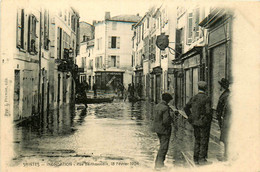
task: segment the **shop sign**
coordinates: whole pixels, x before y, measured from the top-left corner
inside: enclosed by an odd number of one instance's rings
[[[153,68],[153,73],[156,74],[162,74],[162,68]]]

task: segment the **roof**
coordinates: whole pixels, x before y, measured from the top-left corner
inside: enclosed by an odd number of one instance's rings
[[[111,19],[110,20],[114,21],[118,21],[133,22],[138,22],[142,17],[141,16],[133,15],[119,15],[117,16],[111,17]]]

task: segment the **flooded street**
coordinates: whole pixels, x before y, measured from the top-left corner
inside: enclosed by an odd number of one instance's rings
[[[132,104],[121,100],[116,100],[112,103],[98,104],[90,104],[86,110],[80,105],[76,105],[75,111],[69,109],[69,107],[61,109],[58,113],[57,111],[43,117],[43,123],[39,123],[39,119],[30,120],[30,123],[22,123],[15,128],[15,138],[14,140],[16,156],[13,161],[13,166],[24,166],[26,161],[28,163],[37,162],[41,166],[59,166],[100,165],[104,166],[123,165],[131,167],[136,166],[143,168],[154,168],[154,160],[159,147],[159,141],[156,134],[151,131],[151,119],[153,104],[144,101]],[[168,167],[172,166],[177,157],[173,158],[174,151],[173,140],[170,144],[169,152],[165,162]],[[185,165],[182,160],[181,165]]]

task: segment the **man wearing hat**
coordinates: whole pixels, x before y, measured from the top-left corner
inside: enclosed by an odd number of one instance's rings
[[[212,116],[211,101],[209,97],[205,92],[207,88],[207,83],[204,81],[199,81],[198,84],[198,90],[199,88],[198,94],[197,94],[191,98],[184,108],[184,110],[188,117],[188,120],[193,127],[194,129],[194,135],[195,139],[194,152],[193,159],[194,157],[194,163],[198,165],[198,164],[203,165],[211,163],[207,161],[207,155],[209,139],[211,122],[212,120]]]
[[[171,129],[172,118],[170,115],[168,103],[174,98],[168,93],[163,93],[162,96],[162,101],[158,104],[156,105],[153,120],[153,129],[157,134],[160,142],[160,146],[155,162],[155,168],[158,169],[164,167],[164,162],[168,149],[171,133],[172,127]]]
[[[221,131],[220,140],[221,141],[224,143],[224,158],[219,158],[219,160],[223,160],[226,161],[228,157],[227,158],[228,148],[228,136],[230,125],[231,107],[230,109],[229,97],[230,93],[229,86],[229,82],[227,79],[223,78],[219,82],[220,86],[221,84],[221,89],[224,88],[225,90],[221,95],[218,102],[217,109],[217,117]]]

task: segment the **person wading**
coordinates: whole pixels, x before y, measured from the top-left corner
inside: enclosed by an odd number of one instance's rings
[[[206,158],[207,158],[208,145],[209,141],[210,129],[212,119],[212,115],[211,102],[209,97],[205,92],[207,88],[207,83],[203,81],[199,81],[198,84],[199,93],[191,98],[184,108],[184,110],[188,117],[188,120],[193,127],[194,129],[195,144],[194,147],[194,162],[197,166],[198,164],[202,165],[209,164],[212,162],[208,162]]]
[[[172,121],[172,117],[170,115],[170,110],[168,104],[173,98],[172,97],[169,93],[163,93],[162,96],[162,101],[158,104],[156,105],[154,114],[153,125],[153,131],[156,132],[160,142],[160,146],[155,162],[155,169],[158,169],[164,167],[164,162],[168,149],[171,133],[172,128],[171,125]]]

